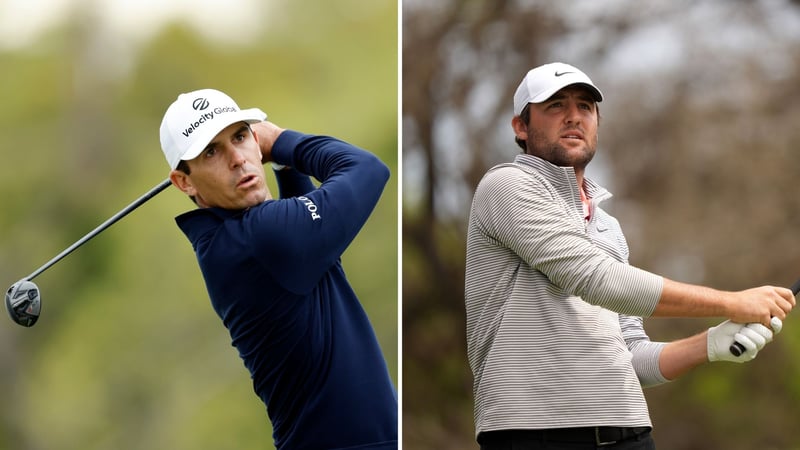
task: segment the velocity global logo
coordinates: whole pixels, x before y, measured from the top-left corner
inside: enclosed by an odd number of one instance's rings
[[[194,132],[197,129],[204,123],[213,119],[214,117],[214,112],[206,112],[193,122],[189,124],[182,133],[186,137],[188,138],[190,134]]]
[[[209,102],[206,98],[198,98],[193,101],[192,106],[194,110],[200,111],[204,110],[208,108],[210,103]]]
[[[184,131],[182,132],[183,136],[187,138],[203,124],[214,119],[215,116],[226,113],[239,111],[236,107],[230,106],[223,106],[221,107],[216,107],[209,111],[204,112],[195,120],[187,125]],[[192,103],[192,108],[197,111],[206,111],[210,106],[210,102],[205,98],[197,98]]]

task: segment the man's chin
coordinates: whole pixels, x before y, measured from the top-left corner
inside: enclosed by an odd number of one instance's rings
[[[245,205],[243,209],[250,208],[258,205],[262,203],[267,200],[266,194],[262,193],[256,195],[250,195],[246,197],[244,203]]]
[[[565,167],[571,167],[579,169],[583,169],[590,163],[595,153],[590,151],[588,152],[583,152],[579,153],[571,152],[566,152],[558,156],[556,161],[550,161],[558,166]]]

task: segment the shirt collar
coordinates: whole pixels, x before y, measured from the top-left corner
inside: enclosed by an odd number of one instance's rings
[[[225,220],[239,216],[243,214],[245,210],[230,210],[219,208],[198,208],[177,216],[175,220],[177,224],[191,242],[194,243],[204,235],[210,231],[214,230]]]
[[[537,156],[526,154],[518,154],[515,159],[514,163],[526,165],[533,168],[542,175],[561,192],[565,190],[569,190],[572,196],[580,202],[580,192],[577,185],[577,181],[574,168],[570,167],[564,167],[555,165]],[[612,194],[606,189],[588,177],[584,176],[584,189],[588,198],[596,203],[612,197]]]

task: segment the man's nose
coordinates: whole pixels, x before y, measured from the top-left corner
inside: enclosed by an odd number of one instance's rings
[[[565,122],[571,124],[575,124],[581,122],[581,115],[577,104],[571,102],[567,105],[567,109],[565,117]]]
[[[245,164],[246,160],[244,153],[242,150],[232,146],[228,146],[227,151],[229,160],[229,164],[231,168],[236,168],[241,166]]]

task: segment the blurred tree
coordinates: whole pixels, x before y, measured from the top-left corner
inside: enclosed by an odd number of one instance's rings
[[[486,2],[453,0],[434,4],[405,1],[403,17],[403,395],[404,448],[412,449],[474,448],[470,374],[466,359],[463,301],[464,237],[472,191],[484,172],[495,163],[511,160],[517,152],[510,126],[512,93],[527,69],[557,59],[585,69],[607,96],[601,106],[600,149],[587,174],[607,185],[615,195],[608,206],[620,220],[630,242],[632,264],[675,279],[733,290],[761,284],[790,285],[799,274],[800,254],[791,251],[795,228],[800,224],[799,204],[793,188],[800,167],[792,161],[792,144],[798,139],[795,85],[800,81],[798,64],[800,12],[789,2],[606,2],[576,1],[559,4],[544,1]],[[787,431],[798,397],[798,366],[790,355],[799,349],[800,332],[789,318],[783,333],[750,365],[715,364],[703,367],[670,384],[646,390],[659,447],[674,449],[727,448],[800,448],[800,440]],[[716,322],[700,320],[648,319],[646,327],[653,340],[669,340],[697,332]]]

